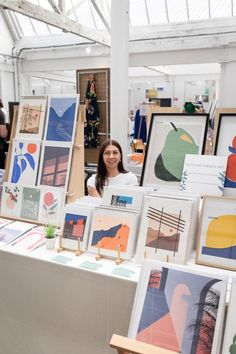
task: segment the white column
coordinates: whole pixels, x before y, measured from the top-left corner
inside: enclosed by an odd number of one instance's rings
[[[236,107],[235,90],[236,65],[236,61],[231,61],[233,62],[221,63],[221,71],[219,99],[219,107],[229,108],[233,108]]]
[[[128,125],[128,77],[129,55],[128,49],[129,37],[129,0],[111,0],[111,91],[111,103],[110,126],[111,138],[117,140],[120,144],[122,148],[124,157],[124,163],[126,166],[127,147],[128,141],[127,137]]]

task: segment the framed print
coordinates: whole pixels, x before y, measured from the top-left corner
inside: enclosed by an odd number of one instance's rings
[[[22,196],[21,214],[21,218],[26,219],[33,220],[37,221],[38,219],[39,206],[40,194],[40,189],[38,188],[23,187]]]
[[[204,149],[208,123],[208,114],[179,114],[175,113],[171,114],[157,113],[152,113],[151,124],[149,131],[147,146],[140,184],[146,186],[156,187],[158,185],[167,185],[173,187],[179,187],[182,175],[185,156],[187,154],[204,154]]]
[[[38,217],[38,221],[44,224],[49,224],[57,226],[60,226],[61,218],[61,212],[64,208],[65,202],[65,191],[58,188],[41,186],[40,189],[40,197]]]
[[[76,205],[72,205],[68,204],[65,209],[62,234],[60,236],[60,248],[69,250],[74,251],[85,251],[87,247],[87,243],[88,239],[90,224],[92,208],[84,206]]]
[[[72,147],[71,144],[65,143],[59,146],[54,143],[47,142],[46,144],[43,144],[39,171],[38,182],[37,184],[40,185],[58,187],[62,188],[67,189],[67,186],[69,178],[70,167],[72,151]]]
[[[235,316],[236,310],[236,301],[235,303],[236,295],[236,278],[234,277],[233,276],[231,285],[230,298],[227,313],[225,329],[224,333],[223,348],[222,353],[225,353],[234,354],[236,349],[236,320]]]
[[[201,353],[207,354],[220,352],[221,337],[224,317],[224,311],[227,282],[227,278],[220,274],[214,275],[214,274],[175,265],[170,265],[166,263],[146,261],[138,284],[132,315],[129,332],[129,337],[134,338],[138,341],[147,343],[179,353],[190,353],[194,354]]]
[[[196,155],[190,155],[186,154],[185,157],[183,172],[181,181],[180,186],[180,190],[185,192],[196,193],[202,196],[205,195],[212,195],[221,196],[223,195],[225,178],[227,161],[227,156]]]
[[[147,195],[144,202],[144,207],[142,211],[138,237],[138,240],[136,256],[138,260],[143,260],[144,258],[158,260],[167,261],[184,264],[187,260],[188,250],[192,243],[190,238],[193,238],[190,234],[193,210],[193,201],[189,200],[177,199]]]
[[[44,227],[40,226],[36,227],[31,230],[27,232],[22,236],[12,243],[10,244],[15,248],[17,248],[23,250],[27,252],[31,252],[33,251],[42,245],[43,245],[45,237]]]
[[[7,225],[0,229],[0,246],[3,246],[13,241],[26,232],[34,227],[36,225],[32,224],[18,221],[15,221],[8,225]]]
[[[73,142],[74,138],[75,129],[77,118],[79,99],[79,95],[62,95],[58,96],[53,96],[49,97],[48,102],[47,118],[46,123],[44,140],[48,141]]]
[[[196,255],[196,263],[224,269],[236,270],[236,198],[230,197],[222,197],[204,196],[203,201],[200,220],[200,224],[198,232],[198,243]]]
[[[39,161],[40,147],[41,143],[40,141],[32,140],[14,139],[12,149],[11,155],[11,159],[9,171],[8,180],[11,183],[23,184],[27,185],[34,186],[36,182]]]
[[[20,101],[19,108],[15,137],[19,139],[25,138],[26,139],[31,139],[35,140],[36,139],[41,140],[43,135],[43,131],[45,119],[47,101],[46,97],[37,97],[34,96],[30,97],[22,97]]]
[[[13,221],[11,220],[5,219],[0,217],[0,228],[1,228],[11,223]]]
[[[15,218],[19,218],[20,216],[21,207],[22,199],[22,194],[23,186],[4,182],[3,185],[1,200],[1,214],[7,216]]]
[[[97,253],[99,249],[101,255],[114,258],[117,258],[119,252],[122,259],[130,259],[132,256],[134,243],[136,235],[136,227],[138,214],[135,212],[123,210],[120,210],[108,208],[97,207],[93,212],[92,219],[90,234],[89,245],[89,250]]]
[[[214,155],[228,156],[227,164],[225,181],[224,188],[224,195],[236,195],[236,114],[228,114],[224,113],[219,115],[219,121],[216,136],[215,148]]]

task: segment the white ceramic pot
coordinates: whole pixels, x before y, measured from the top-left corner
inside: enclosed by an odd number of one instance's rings
[[[54,249],[55,247],[56,237],[52,238],[45,238],[45,242],[47,250],[48,249]]]

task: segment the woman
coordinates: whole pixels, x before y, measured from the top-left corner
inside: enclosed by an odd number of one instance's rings
[[[136,176],[131,172],[126,171],[123,166],[123,161],[122,151],[121,147],[117,141],[113,140],[108,140],[102,144],[99,154],[98,161],[97,170],[97,174],[92,175],[88,180],[87,183],[88,192],[90,196],[101,197],[103,193],[104,186],[109,185],[138,185],[138,181]]]

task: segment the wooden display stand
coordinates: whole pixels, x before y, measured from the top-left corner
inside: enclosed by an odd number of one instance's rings
[[[164,107],[154,106],[151,106],[147,107],[147,121],[146,119],[147,127],[147,133],[148,133],[151,120],[152,113],[181,113],[181,109],[178,107]]]
[[[112,348],[116,349],[118,354],[174,354],[177,353],[166,349],[165,349],[148,344],[125,337],[119,335],[113,334],[113,335],[110,342],[111,349]]]

